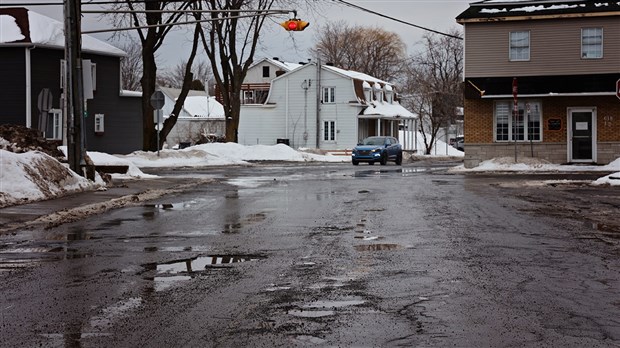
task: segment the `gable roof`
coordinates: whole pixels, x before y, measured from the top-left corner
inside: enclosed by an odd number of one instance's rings
[[[264,62],[267,62],[278,67],[286,72],[288,72],[302,66],[302,64],[288,62],[280,61],[279,59],[269,58],[263,58],[258,61],[252,64],[250,68],[251,68],[260,64]]]
[[[183,110],[193,118],[224,119],[225,115],[223,105],[217,101],[215,97],[209,97],[205,91],[189,90],[188,94],[183,105]],[[157,89],[161,91],[171,100],[175,103],[180,94],[181,89],[165,87],[158,87]],[[186,118],[180,115],[179,118]]]
[[[342,69],[331,65],[322,65],[322,68],[328,70],[335,72],[339,74],[356,80],[365,81],[369,83],[378,83],[386,85],[391,85],[390,83],[376,78],[366,74],[355,71]]]
[[[64,28],[63,23],[51,18],[29,10],[25,8],[0,8],[0,46],[6,46],[30,44],[36,46],[63,49],[65,45]],[[88,35],[82,34],[82,51],[92,53],[115,56],[126,56],[125,52],[105,42]]]
[[[528,19],[533,19],[551,16],[560,17],[566,17],[581,16],[585,14],[592,16],[620,16],[620,4],[617,0],[611,1],[573,0],[485,0],[471,3],[469,8],[456,17],[457,22],[462,23],[470,22],[518,19],[525,17]]]

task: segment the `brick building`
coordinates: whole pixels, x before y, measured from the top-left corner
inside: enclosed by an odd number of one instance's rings
[[[616,83],[620,78],[620,3],[611,2],[539,0],[535,1],[483,1],[471,3],[469,8],[457,17],[457,22],[463,25],[465,34],[465,94],[464,111],[465,167],[472,167],[489,158],[515,156],[515,147],[518,157],[536,157],[555,163],[593,163],[606,164],[620,157],[620,101],[616,96]],[[513,86],[516,87],[516,109]]]

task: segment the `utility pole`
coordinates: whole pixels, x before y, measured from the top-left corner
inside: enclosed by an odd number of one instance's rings
[[[84,113],[84,105],[83,84],[81,54],[81,0],[64,0],[64,14],[65,54],[66,68],[65,70],[67,75],[64,92],[67,105],[67,113],[66,118],[69,126],[67,152],[70,169],[79,174],[83,175],[81,167],[84,162],[84,150],[82,144],[82,121]]]

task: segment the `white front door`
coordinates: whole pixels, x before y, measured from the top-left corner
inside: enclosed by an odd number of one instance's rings
[[[568,132],[567,136],[568,142],[568,162],[576,163],[581,162],[596,162],[596,108],[568,108]]]

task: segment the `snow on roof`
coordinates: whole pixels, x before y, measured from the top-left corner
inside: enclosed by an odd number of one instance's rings
[[[278,67],[286,72],[288,72],[302,66],[303,64],[294,63],[290,62],[285,62],[275,58],[263,58],[256,62],[257,63],[252,64],[252,67],[256,66],[262,63],[263,62],[268,62]]]
[[[585,13],[605,13],[605,15],[618,15],[618,10],[620,10],[620,1],[602,2],[598,2],[586,0],[489,0],[471,3],[469,8],[462,13],[456,18],[458,22],[462,22],[468,19],[501,17],[522,16],[525,14],[550,15],[579,15]]]
[[[363,110],[362,115],[368,116],[373,115],[377,115],[389,118],[417,118],[417,115],[409,111],[399,104],[395,102],[395,103],[380,102],[374,101],[369,103],[368,107]]]
[[[271,59],[267,58],[267,60],[276,65],[286,71],[290,71],[302,66],[302,64],[280,61],[281,60]]]
[[[346,70],[329,65],[321,65],[325,69],[331,70],[339,74],[344,75],[351,78],[364,81],[376,83],[389,84],[388,82],[381,80],[366,74],[350,70]]]
[[[64,30],[63,23],[24,8],[8,8],[4,10],[0,9],[0,44],[23,43],[30,43],[37,45],[64,49],[65,43]],[[126,56],[125,52],[105,42],[88,35],[82,34],[82,51],[107,55],[118,56]]]
[[[162,87],[160,86],[156,88],[160,90],[164,93],[164,94],[168,96],[170,99],[175,100],[178,98],[181,92],[181,89],[168,87]],[[188,96],[202,96],[204,97],[208,95],[205,91],[195,90],[189,90],[188,92]]]
[[[200,96],[189,96],[185,98],[184,108],[187,112],[194,117],[206,118],[213,119],[224,119],[225,115],[223,106],[214,97]]]

